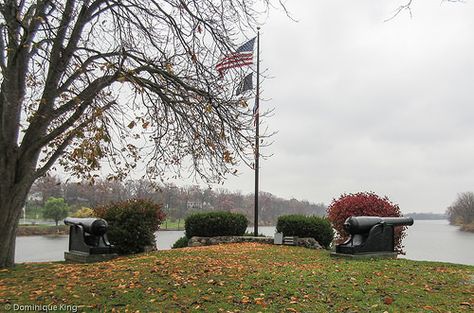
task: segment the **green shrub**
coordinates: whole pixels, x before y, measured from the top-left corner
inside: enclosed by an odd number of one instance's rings
[[[58,227],[59,221],[62,220],[68,216],[69,212],[69,206],[65,202],[63,198],[58,198],[50,197],[46,202],[43,211],[43,217],[47,219],[51,219],[55,221],[56,225],[56,227]]]
[[[248,222],[246,218],[243,214],[219,211],[215,212],[195,213],[189,216],[185,220],[185,229],[186,237],[191,238],[194,236],[206,237],[223,236],[242,236],[246,230]]]
[[[293,215],[285,215],[279,217],[277,223],[277,232],[281,232],[286,236],[311,237],[318,241],[323,246],[328,249],[334,237],[334,232],[328,219],[321,217],[315,216]]]
[[[189,239],[185,236],[184,236],[180,238],[173,244],[172,249],[188,247],[188,245]]]
[[[149,200],[137,199],[132,199],[126,201],[113,203],[102,207],[94,208],[94,212],[96,216],[104,219],[108,222],[109,226],[107,233],[110,242],[115,245],[118,253],[125,254],[144,252],[146,246],[156,246],[155,234],[165,217],[160,205],[156,204]]]

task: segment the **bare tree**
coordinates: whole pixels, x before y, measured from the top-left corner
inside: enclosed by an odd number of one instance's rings
[[[412,8],[413,4],[417,1],[413,0],[405,0],[404,2],[395,9],[393,15],[387,19],[385,20],[388,21],[389,21],[393,19],[403,12],[407,12],[411,18],[412,16]],[[465,0],[441,0],[441,2],[462,2]]]
[[[451,224],[456,224],[466,225],[474,222],[474,192],[464,192],[459,194],[458,195],[456,201],[448,208],[446,213]]]
[[[111,173],[108,179],[123,179],[129,171],[144,163],[147,178],[161,177],[171,170],[178,174],[181,167],[186,166],[198,177],[207,181],[219,181],[232,170],[238,159],[248,163],[252,156],[252,114],[244,99],[237,99],[233,92],[239,72],[235,71],[221,79],[213,69],[219,57],[233,49],[242,36],[256,25],[255,1],[267,8],[269,0],[67,0],[0,0],[0,67],[1,71],[0,108],[0,261],[0,268],[14,264],[15,234],[22,207],[32,183],[58,164],[77,177],[92,180],[98,178],[97,171],[106,164]]]
[[[30,191],[33,193],[37,193],[41,194],[41,200],[40,205],[44,205],[47,200],[51,197],[60,198],[64,196],[60,179],[56,176],[43,176],[34,183]]]

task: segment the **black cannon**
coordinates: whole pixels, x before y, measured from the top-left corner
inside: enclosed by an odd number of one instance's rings
[[[345,254],[357,254],[380,253],[388,252],[390,253],[394,253],[394,227],[399,226],[411,226],[414,222],[412,217],[386,217],[364,216],[353,216],[345,220],[344,227],[351,236],[348,240],[343,243],[336,246],[336,253]]]
[[[75,252],[84,253],[89,255],[106,254],[110,254],[114,252],[113,246],[109,242],[106,235],[108,224],[104,219],[96,218],[71,218],[69,217],[63,220],[65,224],[70,226],[69,243],[69,252]]]

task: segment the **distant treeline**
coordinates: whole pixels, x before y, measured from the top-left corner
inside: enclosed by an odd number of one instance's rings
[[[456,201],[447,209],[446,213],[451,224],[461,226],[461,230],[467,231],[474,232],[474,192],[464,192],[459,194],[458,195]]]
[[[404,214],[404,216],[412,217],[413,219],[418,220],[442,220],[447,219],[447,215],[446,214],[432,213],[407,213],[409,214]]]
[[[167,216],[172,219],[181,219],[193,212],[219,210],[244,213],[252,222],[254,209],[254,195],[238,192],[232,192],[226,189],[211,189],[198,186],[177,186],[173,184],[156,184],[143,180],[127,181],[123,182],[99,180],[92,185],[87,182],[63,182],[57,177],[44,177],[36,182],[30,192],[27,204],[27,209],[37,206],[43,206],[45,201],[51,197],[64,198],[66,203],[74,210],[84,207],[91,207],[132,198],[146,198],[162,204]],[[259,220],[262,225],[275,225],[278,216],[285,214],[326,215],[326,206],[322,203],[312,203],[306,200],[284,199],[267,192],[259,192]]]

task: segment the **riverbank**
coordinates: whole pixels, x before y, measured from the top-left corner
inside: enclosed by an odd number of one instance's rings
[[[411,261],[406,259],[357,261],[330,258],[328,251],[307,249],[298,247],[246,243],[160,251],[128,257],[123,257],[107,262],[96,264],[35,263],[17,265],[14,269],[0,270],[0,305],[39,304],[68,305],[77,306],[79,311],[96,312],[124,311],[203,312],[375,312],[471,312],[474,307],[474,267],[444,263]]]
[[[69,233],[69,226],[65,225],[60,225],[57,227],[54,225],[20,225],[17,230],[17,236],[34,236],[57,235],[68,235]]]
[[[61,225],[57,228],[56,226],[52,225],[19,225],[17,232],[17,236],[35,236],[58,235],[69,235],[69,226],[65,225]],[[160,228],[159,231],[182,231],[185,229],[181,227],[180,228],[176,227],[169,227],[167,229],[163,228]],[[59,232],[58,230],[59,227]]]
[[[474,223],[469,223],[471,224],[466,224],[460,225],[460,230],[463,231],[474,233]]]

